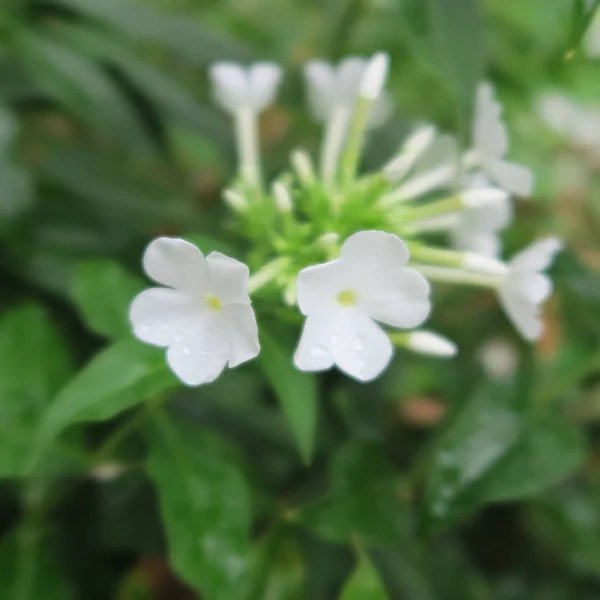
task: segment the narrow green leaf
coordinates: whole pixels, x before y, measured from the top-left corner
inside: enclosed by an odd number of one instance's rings
[[[586,456],[584,440],[578,428],[572,424],[555,417],[545,417],[535,421],[526,429],[510,451],[489,474],[482,493],[487,501],[504,501],[521,499],[532,496],[559,482],[576,471],[582,463]]]
[[[431,30],[432,39],[438,61],[439,68],[454,94],[463,117],[467,123],[470,119],[477,86],[483,76],[485,67],[484,27],[477,0],[426,0]]]
[[[496,384],[489,384],[484,386],[461,408],[442,435],[433,454],[426,494],[422,525],[426,532],[436,531],[461,518],[486,500],[481,486],[491,470],[505,458],[519,440],[523,425],[521,417],[514,408],[514,393],[511,387]]]
[[[360,443],[348,443],[339,450],[331,464],[331,481],[330,490],[324,499],[306,509],[300,511],[296,519],[326,539],[336,543],[348,543],[356,534],[366,545],[373,546],[396,543],[404,535],[408,527],[406,504],[402,501],[398,484],[398,477],[386,456],[383,447],[377,444]]]
[[[238,468],[227,456],[219,440],[203,432],[172,420],[164,413],[156,411],[149,437],[150,455],[147,467],[150,476],[157,488],[168,542],[171,563],[180,576],[202,594],[213,600],[230,600],[238,597],[249,567],[249,552],[250,502],[247,486]]]
[[[108,25],[122,33],[128,38],[146,42],[156,43],[173,54],[194,64],[206,65],[217,60],[242,60],[251,58],[251,52],[240,43],[217,33],[212,29],[204,26],[196,20],[170,14],[164,11],[159,12],[139,3],[135,4],[127,0],[65,0],[56,0],[61,4]]]
[[[38,432],[41,420],[57,392],[70,377],[73,371],[72,361],[64,341],[46,313],[40,306],[31,304],[21,306],[7,312],[0,322],[0,477],[13,477],[25,474],[32,447],[32,443]]]
[[[367,556],[361,556],[358,565],[345,585],[339,600],[387,600],[389,597],[381,580],[376,570]]]
[[[19,29],[15,40],[21,56],[36,83],[50,98],[104,133],[107,128],[124,143],[153,153],[153,149],[137,115],[115,83],[98,65],[75,52],[58,38],[43,32],[31,32]]]
[[[62,389],[45,416],[36,449],[36,458],[40,456],[51,442],[70,426],[76,423],[92,421],[105,421],[153,396],[160,394],[176,384],[176,380],[167,367],[162,349],[151,347],[132,339],[117,342],[101,352]]]
[[[261,346],[260,360],[263,370],[277,394],[287,419],[296,438],[303,460],[308,464],[313,456],[318,414],[318,402],[315,376],[298,371],[292,363],[293,347],[280,334],[266,330],[263,325],[260,336]]]
[[[72,283],[72,294],[75,302],[85,321],[92,330],[104,336],[120,338],[131,336],[131,327],[128,320],[128,309],[135,295],[145,287],[143,282],[129,273],[119,264],[115,262],[98,260],[81,263],[75,270]]]

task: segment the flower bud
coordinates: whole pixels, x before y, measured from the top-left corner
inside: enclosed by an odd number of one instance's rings
[[[370,60],[367,65],[360,84],[359,91],[359,96],[364,99],[370,101],[375,101],[381,95],[384,86],[386,82],[389,68],[389,54],[381,52],[374,55]]]

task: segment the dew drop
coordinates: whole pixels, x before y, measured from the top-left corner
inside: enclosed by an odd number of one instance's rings
[[[189,355],[191,354],[191,350],[189,346],[184,346],[182,350],[184,355]]]
[[[209,353],[205,350],[201,350],[200,353],[201,356],[206,357],[208,354]]]
[[[364,349],[364,345],[359,338],[355,338],[352,342],[351,347],[354,352],[362,352]]]
[[[143,334],[149,334],[152,330],[151,326],[147,324],[143,324],[140,328],[140,332]]]
[[[183,338],[182,337],[180,334],[176,334],[174,337],[174,341],[177,342],[181,342]]]
[[[310,352],[310,355],[316,358],[324,356],[327,354],[327,350],[322,346],[318,345],[313,345],[310,349],[309,354]]]
[[[331,344],[335,345],[335,344],[339,343],[339,337],[334,333],[332,333],[330,338]]]
[[[169,325],[167,323],[163,323],[161,327],[161,328],[163,331],[167,331],[169,329]]]

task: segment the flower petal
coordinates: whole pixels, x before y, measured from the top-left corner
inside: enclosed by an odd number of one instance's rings
[[[532,304],[541,304],[551,296],[553,288],[552,280],[547,275],[536,272],[518,272],[510,274],[508,279],[504,284],[513,296],[518,297]]]
[[[510,266],[512,270],[531,272],[546,270],[552,263],[556,255],[562,248],[562,243],[558,238],[550,237],[534,243],[524,250],[515,255],[510,262]]]
[[[320,312],[330,312],[335,310],[337,306],[336,300],[338,293],[350,284],[347,271],[343,262],[340,259],[302,269],[298,275],[297,282],[298,306],[304,315]]]
[[[493,232],[470,229],[460,227],[451,231],[451,244],[455,249],[463,251],[474,252],[492,258],[499,258],[501,254],[501,243],[499,235]]]
[[[339,63],[337,68],[335,90],[334,89],[336,103],[352,107],[357,97],[359,88],[367,63],[366,59],[355,56],[348,56]]]
[[[531,195],[534,185],[534,178],[531,170],[522,165],[502,160],[487,160],[484,166],[490,177],[501,187],[507,191],[516,195],[523,196],[527,196]]]
[[[504,156],[508,150],[508,138],[505,126],[502,120],[502,109],[500,104],[495,100],[493,87],[488,83],[483,83],[478,86],[476,101],[476,111],[473,129],[473,141],[476,148],[482,154],[494,158],[500,158]]]
[[[233,302],[250,304],[247,286],[249,275],[249,270],[246,264],[218,252],[211,252],[206,258],[210,272],[210,283],[211,291],[219,297],[220,301],[224,304]]]
[[[247,99],[252,102],[252,108],[257,111],[261,111],[274,101],[278,86],[282,78],[282,70],[277,64],[268,62],[259,62],[251,66],[249,70],[249,77],[251,98]]]
[[[227,333],[227,337],[229,344],[228,360],[230,369],[256,357],[260,351],[260,346],[258,336],[258,329],[254,311],[249,304],[226,305],[223,310],[223,318],[222,323]]]
[[[134,335],[139,339],[147,343],[158,346],[167,346],[173,343],[180,330],[187,327],[187,322],[198,314],[198,308],[190,297],[178,291],[165,288],[151,288],[140,293],[132,302],[129,313],[129,319],[133,326]]]
[[[425,321],[431,309],[431,304],[429,300],[430,286],[426,279],[416,270],[408,268],[396,268],[389,273],[387,279],[380,281],[377,287],[366,290],[361,298],[361,305],[371,318],[394,327],[407,328],[416,327]]]
[[[512,322],[523,338],[529,341],[534,341],[540,338],[543,332],[544,327],[541,319],[539,306],[531,303],[513,294],[504,292],[501,289],[500,294],[501,304],[510,321]]]
[[[162,237],[151,242],[146,249],[143,259],[143,267],[148,276],[158,283],[192,294],[200,294],[206,292],[208,285],[208,268],[205,257],[197,247],[183,239]]]
[[[228,359],[229,351],[229,346],[227,333],[218,320],[209,314],[204,314],[186,323],[187,327],[180,332],[167,352],[167,361],[170,367],[180,380],[188,386],[195,386],[212,382],[218,377],[225,367]]]
[[[397,235],[378,231],[361,231],[349,237],[342,246],[340,255],[347,269],[352,272],[352,277],[356,287],[373,293],[382,286],[393,272],[402,267],[408,262],[409,254],[407,247]]]
[[[211,66],[209,73],[213,88],[214,95],[217,103],[230,112],[235,112],[248,106],[250,91],[248,79],[248,75],[245,68],[238,64],[231,62],[220,62]]]
[[[319,120],[325,120],[329,116],[334,105],[334,98],[335,76],[333,66],[328,62],[321,60],[314,60],[307,63],[304,68],[304,73],[307,85],[307,94],[309,106],[315,118]]]
[[[363,382],[371,381],[381,374],[389,363],[393,355],[393,347],[386,333],[373,321],[359,311],[353,310],[348,310],[340,312],[332,325],[331,352],[336,366],[342,371],[354,379]]]
[[[335,320],[335,314],[322,312],[307,317],[301,335],[297,349],[294,356],[294,363],[299,370],[311,372],[328,370],[333,366],[334,362],[331,353],[331,342],[332,326]]]

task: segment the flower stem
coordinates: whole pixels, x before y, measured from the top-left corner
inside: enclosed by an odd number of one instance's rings
[[[364,140],[364,136],[373,103],[370,99],[359,97],[357,101],[350,127],[346,149],[342,158],[342,180],[345,185],[354,180],[357,171]]]
[[[428,263],[433,263],[440,266],[461,267],[464,261],[464,253],[455,251],[431,247],[411,242],[405,242],[410,252],[411,259]]]
[[[251,294],[255,292],[281,274],[288,265],[289,261],[288,257],[282,257],[271,261],[265,265],[251,276],[248,281],[248,292]]]
[[[258,124],[256,112],[247,108],[238,111],[235,115],[235,121],[236,139],[239,162],[239,175],[241,179],[254,189],[260,189],[261,185],[261,178],[260,157],[258,141]]]
[[[460,196],[452,196],[452,197],[429,203],[423,206],[412,208],[403,212],[403,221],[409,223],[458,212],[464,210],[465,207]]]
[[[505,278],[501,275],[487,275],[464,270],[460,269],[411,263],[410,266],[418,271],[424,276],[432,281],[462,285],[492,289],[496,290]]]
[[[339,108],[334,110],[327,122],[321,154],[321,163],[320,165],[321,175],[326,186],[331,187],[335,185],[339,161],[348,128],[349,114],[347,110],[343,108]]]

